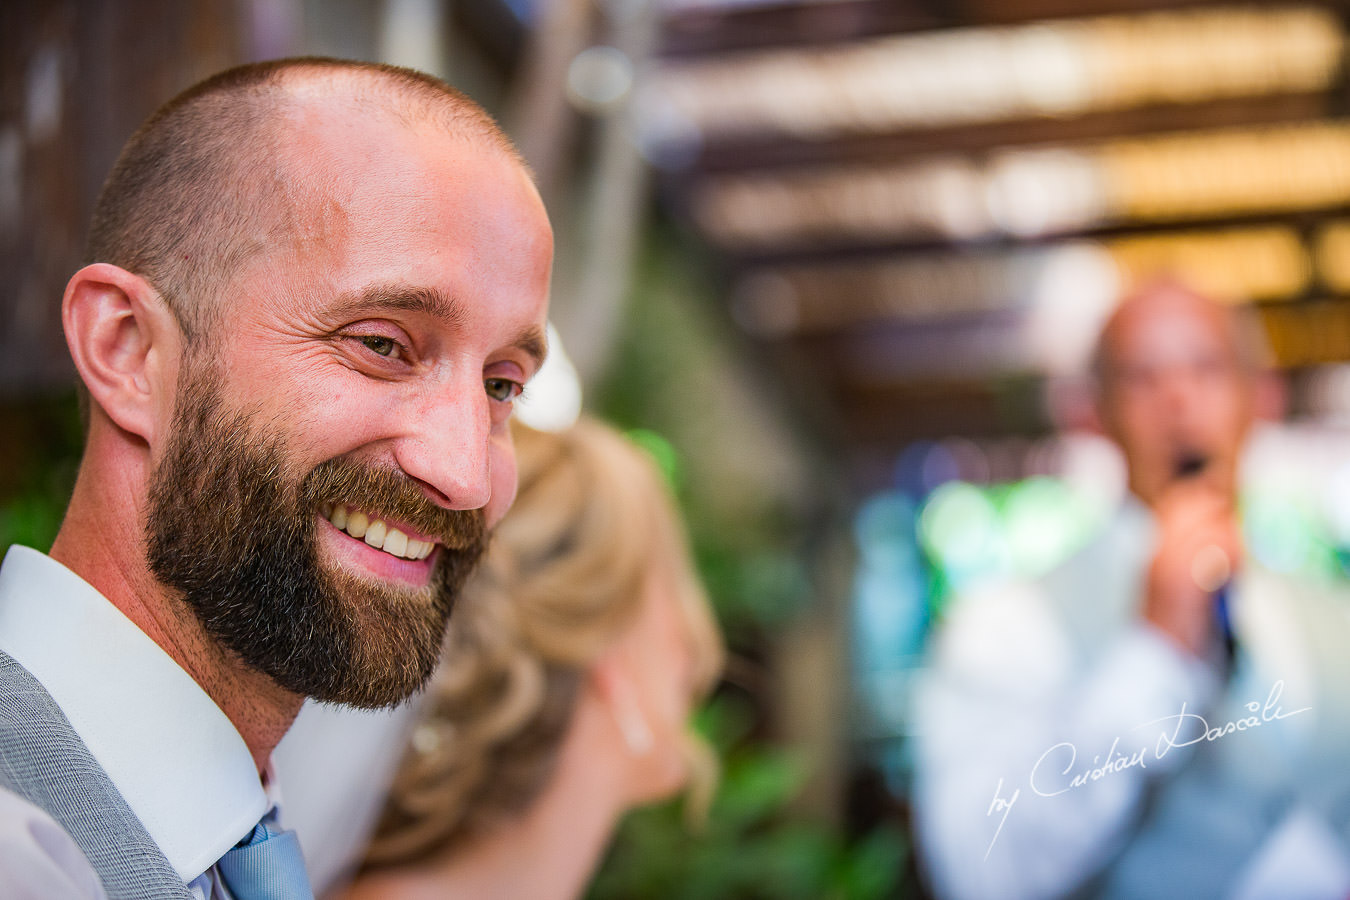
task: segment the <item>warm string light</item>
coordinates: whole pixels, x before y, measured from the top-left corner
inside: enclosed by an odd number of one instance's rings
[[[1105,247],[1121,270],[1125,283],[1138,283],[1168,272],[1208,295],[1229,302],[1286,300],[1302,294],[1312,282],[1314,272],[1313,257],[1295,229],[1281,226],[1219,230],[1182,232],[1127,237],[1105,241]]]
[[[1299,304],[1262,307],[1260,311],[1271,349],[1277,364],[1282,367],[1299,367],[1341,362],[1350,359],[1350,302],[1328,300]]]
[[[1350,123],[1325,122],[1250,129],[1233,129],[1110,141],[1091,146],[1001,151],[982,163],[962,158],[944,158],[880,167],[854,167],[786,174],[730,176],[708,180],[693,193],[692,212],[700,227],[729,249],[749,250],[810,242],[956,240],[995,236],[1036,237],[1113,225],[1175,222],[1216,217],[1323,209],[1350,203]]]
[[[770,135],[817,139],[848,133],[871,133],[975,124],[1041,116],[1065,116],[1166,103],[1193,103],[1227,98],[1325,90],[1338,72],[1345,41],[1340,22],[1330,10],[1308,6],[1273,10],[1247,7],[1190,10],[996,27],[958,29],[872,39],[823,50],[760,51],[665,65],[650,82],[642,106],[650,112],[650,132],[658,142],[681,142]]]
[[[1339,219],[1326,223],[1318,232],[1315,239],[1314,250],[1319,277],[1324,286],[1337,293],[1350,295],[1350,220]]]
[[[645,83],[646,136],[658,148],[747,138],[808,140],[1103,112],[1146,106],[1329,91],[1340,74],[1346,38],[1337,15],[1322,7],[1248,7],[1172,11],[883,37],[815,50],[756,51],[667,64]],[[1350,119],[1124,138],[1083,145],[988,149],[888,164],[849,165],[705,177],[692,187],[690,210],[700,228],[727,251],[778,254],[794,248],[977,242],[993,238],[1038,239],[1118,227],[1176,228],[1190,222],[1337,210],[1350,204],[1350,124]],[[861,357],[892,357],[909,330],[965,321],[950,334],[918,334],[906,352],[916,370],[944,372],[956,342],[992,347],[992,321],[1019,350],[978,356],[992,368],[1063,367],[1020,320],[1046,319],[1038,310],[1053,307],[1059,322],[1071,304],[1049,301],[1048,272],[1079,267],[1103,294],[1165,271],[1222,300],[1259,303],[1279,364],[1292,367],[1350,358],[1350,302],[1273,303],[1308,296],[1350,296],[1350,220],[1327,223],[1308,236],[1281,224],[1162,232],[996,251],[916,253],[877,260],[760,266],[740,281],[732,307],[743,328],[765,339],[837,332],[857,336],[885,323],[888,337],[859,345]],[[928,360],[929,344],[952,344]]]

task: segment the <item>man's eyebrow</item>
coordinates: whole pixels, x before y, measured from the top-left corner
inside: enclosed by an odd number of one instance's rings
[[[443,320],[451,326],[462,326],[466,319],[464,308],[460,302],[435,288],[415,287],[396,285],[379,285],[344,295],[334,307],[333,313],[339,316],[353,315],[378,310],[389,310],[419,313]]]
[[[378,285],[342,297],[332,311],[340,317],[382,310],[391,310],[424,314],[442,320],[452,327],[463,326],[468,319],[462,303],[436,288]],[[521,331],[509,344],[520,350],[533,360],[536,371],[541,367],[548,353],[548,343],[545,330],[536,325],[532,325]]]
[[[548,352],[548,343],[545,331],[537,326],[531,326],[517,336],[511,345],[526,353],[534,361],[536,374],[543,364]]]

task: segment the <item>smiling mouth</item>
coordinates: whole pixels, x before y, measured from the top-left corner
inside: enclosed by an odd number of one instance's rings
[[[436,546],[435,542],[411,538],[399,529],[391,527],[384,521],[367,513],[344,504],[324,504],[319,511],[336,528],[374,548],[399,558],[409,560],[424,560]]]

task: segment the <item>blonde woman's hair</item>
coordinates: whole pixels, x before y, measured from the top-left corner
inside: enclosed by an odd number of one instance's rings
[[[638,616],[651,569],[664,565],[677,581],[680,607],[693,656],[697,695],[710,691],[720,672],[723,655],[721,638],[692,565],[678,512],[668,487],[650,455],[607,426],[585,419],[562,433],[547,433],[514,426],[520,485],[514,506],[497,529],[485,561],[466,589],[451,622],[441,667],[431,684],[423,720],[402,763],[365,863],[368,867],[404,863],[435,855],[525,812],[550,780],[588,667]],[[691,805],[705,804],[716,772],[709,749],[691,736],[683,748],[691,769]]]

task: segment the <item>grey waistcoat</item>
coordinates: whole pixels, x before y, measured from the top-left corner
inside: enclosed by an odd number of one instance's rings
[[[191,898],[190,892],[46,690],[9,655],[0,650],[0,784],[47,812],[73,838],[101,879],[110,900],[125,898]]]

